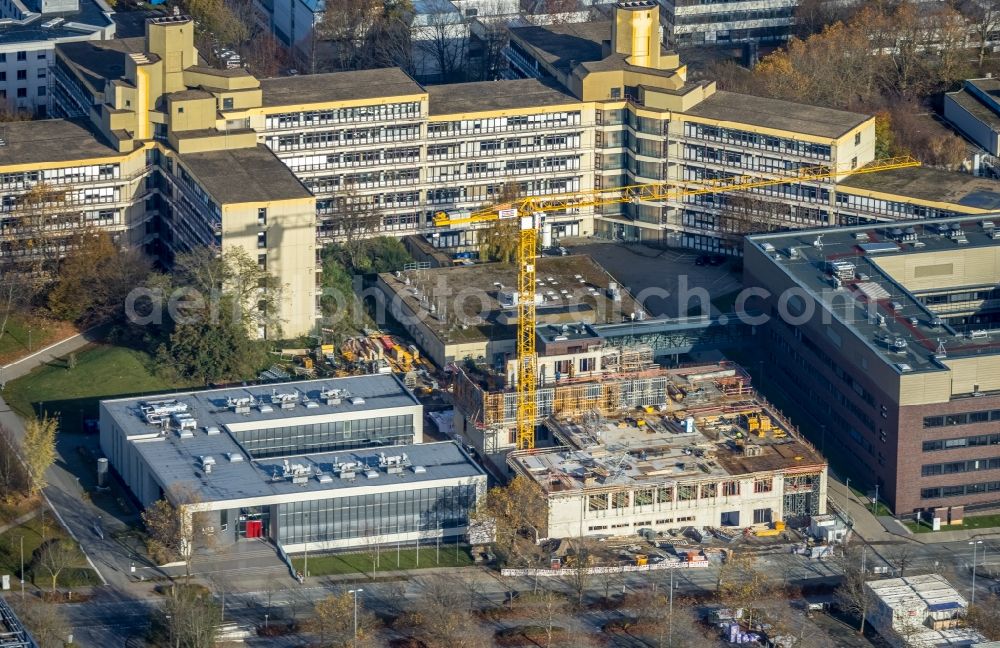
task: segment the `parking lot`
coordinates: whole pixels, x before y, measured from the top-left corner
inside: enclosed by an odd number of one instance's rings
[[[630,245],[586,239],[564,239],[561,243],[573,254],[588,254],[601,265],[637,298],[654,317],[662,316],[675,317],[683,316],[699,306],[699,301],[695,296],[699,289],[704,289],[713,303],[727,302],[725,298],[741,288],[741,275],[733,271],[734,260],[728,260],[721,265],[696,265],[700,252],[676,249],[661,250],[641,245]]]

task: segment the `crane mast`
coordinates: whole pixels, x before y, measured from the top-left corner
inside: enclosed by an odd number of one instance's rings
[[[533,449],[535,445],[535,424],[537,417],[536,376],[537,360],[535,340],[536,318],[536,262],[538,225],[535,221],[540,218],[540,214],[531,213],[520,216],[519,247],[518,298],[517,307],[518,317],[517,340],[517,393],[516,397],[517,419],[516,442],[518,449]]]
[[[861,168],[845,170],[825,165],[798,168],[794,173],[777,177],[748,175],[724,177],[699,181],[685,181],[681,187],[673,181],[522,198],[508,205],[492,206],[465,213],[437,212],[434,217],[435,226],[441,227],[488,222],[515,217],[519,218],[517,327],[516,444],[518,449],[533,449],[535,445],[535,426],[537,419],[537,359],[535,341],[536,319],[536,265],[538,232],[544,212],[628,202],[678,200],[690,196],[751,190],[787,183],[827,180],[843,175],[866,174],[889,170],[919,166],[919,162],[908,156],[875,161]]]

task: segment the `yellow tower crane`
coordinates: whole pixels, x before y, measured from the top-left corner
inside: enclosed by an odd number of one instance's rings
[[[518,219],[519,227],[518,263],[517,338],[516,444],[518,449],[533,449],[535,445],[535,427],[537,416],[536,380],[537,360],[535,345],[536,315],[535,299],[537,243],[542,214],[549,212],[619,203],[649,201],[675,201],[690,196],[749,190],[792,182],[805,182],[919,166],[919,162],[908,156],[877,161],[856,169],[840,169],[827,165],[802,167],[787,175],[772,177],[748,175],[735,175],[695,182],[682,182],[688,186],[679,186],[681,182],[673,181],[520,198],[508,204],[491,206],[471,211],[439,211],[434,216],[434,226],[441,227],[472,225],[507,219]]]

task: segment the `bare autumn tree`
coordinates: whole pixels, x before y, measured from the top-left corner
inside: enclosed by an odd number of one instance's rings
[[[125,301],[129,291],[142,284],[152,270],[151,262],[140,250],[119,245],[108,232],[97,230],[84,230],[70,238],[66,256],[56,266],[54,284],[48,294],[48,309],[58,318],[79,323],[85,326],[105,321],[122,320],[125,316]]]
[[[39,648],[64,648],[71,629],[65,615],[59,606],[44,601],[35,597],[10,597],[7,601],[14,610],[19,619],[31,634]]]
[[[751,627],[758,617],[762,603],[774,592],[774,585],[769,574],[757,564],[755,557],[749,554],[729,554],[719,571],[717,595],[719,602],[727,608],[743,610],[743,618]]]
[[[980,633],[989,641],[1000,641],[1000,597],[994,594],[979,597],[975,605],[970,605],[966,613],[966,624]]]
[[[492,520],[496,530],[495,547],[507,561],[515,562],[521,554],[533,555],[525,546],[535,547],[537,539],[545,537],[548,517],[547,504],[539,486],[534,482],[518,474],[507,486],[493,488],[488,491],[485,503],[473,514],[475,518]]]
[[[696,608],[696,602],[676,594],[671,602],[668,584],[667,589],[661,588],[645,590],[630,599],[628,604],[639,611],[632,633],[639,635],[652,648],[713,648],[719,644],[714,638],[706,633],[706,628],[700,624]]]
[[[519,613],[535,623],[543,630],[540,645],[544,648],[551,648],[559,643],[560,636],[565,629],[563,624],[570,615],[570,604],[566,597],[559,593],[549,589],[542,589],[536,592],[525,594],[517,600],[516,608]],[[575,638],[574,645],[582,645],[580,638]]]
[[[170,587],[165,604],[158,612],[157,619],[158,625],[165,630],[167,645],[188,648],[211,648],[217,644],[220,624],[222,620],[222,611],[219,604],[207,589],[195,586],[174,584]]]
[[[306,628],[317,637],[320,646],[332,648],[348,648],[355,645],[368,645],[371,641],[371,637],[378,629],[378,619],[359,602],[357,617],[357,635],[355,635],[355,606],[354,595],[346,592],[339,594],[331,594],[315,603],[312,615],[306,624]]]
[[[1000,4],[994,0],[960,0],[953,5],[966,19],[978,50],[978,67],[983,66],[987,50],[992,39],[1000,29]]]
[[[35,567],[44,570],[50,579],[51,591],[56,591],[59,576],[67,569],[76,565],[80,559],[80,553],[75,543],[67,539],[53,539],[41,546],[37,551],[33,562]]]
[[[870,579],[864,567],[866,560],[866,548],[857,544],[848,544],[844,546],[843,553],[835,559],[844,576],[834,595],[837,603],[847,613],[858,618],[858,633],[862,633],[868,614],[874,603],[874,597],[865,584]]]
[[[443,576],[432,576],[418,580],[419,595],[408,618],[418,638],[429,648],[453,648],[458,645],[467,648],[487,648],[493,645],[491,632],[482,626],[477,618],[470,613],[464,593],[461,588],[454,587],[451,579]]]
[[[464,80],[464,73],[469,43],[469,23],[455,12],[439,12],[430,15],[427,24],[419,28],[416,45],[424,61],[432,63],[421,68],[422,76],[431,77],[442,83],[459,82]]]
[[[328,68],[335,70],[350,70],[397,65],[408,71],[412,68],[412,54],[410,50],[408,16],[412,14],[411,0],[338,0],[338,2],[327,4],[322,19],[314,28],[307,65],[312,72],[322,71]]]

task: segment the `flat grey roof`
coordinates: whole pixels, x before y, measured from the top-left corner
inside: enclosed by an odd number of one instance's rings
[[[383,68],[378,69],[270,78],[260,80],[263,97],[262,103],[264,107],[366,99],[378,99],[396,96],[422,94],[425,89],[399,68]]]
[[[10,22],[0,25],[0,44],[7,45],[25,42],[57,41],[66,38],[79,38],[91,31],[104,30],[115,23],[111,18],[112,10],[108,7],[102,6],[94,0],[79,0],[79,8],[75,11],[47,13],[38,15],[26,23],[18,23]],[[38,3],[30,1],[26,3],[32,11],[38,11]],[[50,26],[45,26],[54,18],[61,18],[63,22]]]
[[[981,224],[986,221],[1000,223],[1000,214],[885,223],[839,228],[824,228],[747,236],[748,244],[763,250],[766,243],[774,247],[774,252],[766,252],[776,266],[832,313],[881,358],[900,372],[944,369],[934,357],[943,341],[948,357],[1000,354],[1000,341],[992,341],[989,335],[982,339],[973,339],[938,321],[939,316],[926,307],[912,292],[882,269],[878,259],[903,255],[918,257],[927,252],[950,251],[957,257],[969,249],[1000,246],[1000,239],[993,239],[989,230]],[[854,277],[835,290],[826,269],[831,262],[845,262],[854,265]],[[884,320],[883,326],[869,318],[866,293],[871,296]],[[862,243],[879,243],[877,247],[861,248]],[[898,340],[906,344],[893,350],[891,345]],[[796,249],[796,258],[790,258],[788,250]],[[813,245],[820,236],[822,247]],[[955,240],[959,232],[965,243]]]
[[[405,484],[412,485],[437,480],[480,476],[485,474],[456,442],[452,441],[362,449],[288,457],[289,463],[306,467],[311,472],[305,483],[295,484],[284,471],[284,462],[281,457],[252,461],[226,433],[211,436],[199,431],[193,438],[182,439],[172,435],[165,438],[135,441],[134,445],[161,485],[195,493],[202,503],[326,492],[335,497],[352,488]],[[412,466],[423,466],[427,472],[415,472],[410,467],[395,475],[378,469],[379,452],[389,456],[406,454]],[[379,474],[370,480],[361,470],[354,479],[342,479],[333,471],[336,462],[356,462],[372,466]],[[210,474],[201,471],[201,459],[210,455],[216,462]],[[226,454],[231,452],[241,455],[243,460],[237,463],[230,462]],[[333,478],[324,484],[315,477],[319,473]]]
[[[427,86],[429,98],[429,112],[430,116],[481,111],[492,111],[517,108],[550,106],[571,103],[578,103],[578,99],[564,90],[555,82],[531,79],[504,80]]]
[[[870,119],[868,115],[756,96],[722,91],[717,91],[684,114],[722,121],[729,121],[750,124],[762,127],[807,134],[819,137],[836,139]]]
[[[860,189],[928,201],[948,203],[987,210],[1000,210],[1000,181],[971,175],[966,173],[947,171],[921,166],[883,171],[875,173],[853,175],[838,183],[838,190]]]
[[[612,29],[612,21],[597,21],[581,23],[568,23],[540,26],[529,26],[510,29],[513,38],[530,47],[537,58],[563,72],[568,72],[574,63],[600,60],[602,56],[602,41],[610,40]]]
[[[954,102],[993,130],[1000,130],[1000,116],[980,101],[980,99],[964,88],[953,93],[946,93],[946,97]]]
[[[182,163],[189,168],[198,181],[213,198],[223,204],[275,201],[311,197],[312,195],[287,166],[278,159],[270,149],[262,144],[252,148],[227,150],[188,154],[181,156]]]
[[[128,53],[142,53],[145,49],[145,38],[141,36],[103,41],[69,42],[57,44],[56,50],[96,92],[103,90],[104,81],[123,78],[126,66],[125,61]]]
[[[17,122],[0,123],[0,138],[5,142],[0,147],[0,166],[29,163],[36,164],[53,163],[82,160],[90,158],[121,157],[121,153],[102,142],[90,129],[85,120],[81,119],[68,120],[52,119]]]
[[[412,312],[420,314],[422,324],[436,336],[450,344],[489,340],[500,341],[514,338],[516,317],[511,309],[503,309],[498,301],[500,284],[509,291],[517,288],[517,268],[515,264],[483,263],[465,266],[443,267],[407,272],[401,279],[390,273],[379,274],[380,283]],[[536,307],[539,322],[556,320],[575,324],[582,320],[600,323],[619,322],[623,316],[642,308],[621,285],[621,301],[615,302],[607,294],[608,283],[616,281],[606,270],[586,254],[557,257],[542,257],[537,260],[537,290],[545,300]],[[430,286],[445,288],[464,297],[450,306],[442,318],[429,316],[426,302],[414,292],[421,287],[427,294]],[[411,281],[410,286],[404,282],[408,277]]]
[[[340,378],[299,381],[277,384],[205,390],[106,400],[101,404],[127,436],[139,436],[156,432],[159,428],[148,424],[139,416],[138,409],[142,402],[162,400],[177,400],[188,405],[189,411],[201,427],[260,421],[266,427],[274,427],[277,423],[298,417],[350,412],[362,412],[377,409],[420,405],[415,396],[393,375],[369,375]],[[268,404],[274,390],[278,392],[296,392],[316,402],[317,408],[308,408],[300,404],[293,409],[285,410],[275,406],[273,412],[265,413],[253,408],[249,414],[237,414],[226,407],[227,398],[251,397]],[[338,405],[327,405],[317,400],[322,389],[341,389],[365,399],[365,403],[356,405],[344,402]],[[287,422],[294,425],[294,419]]]

